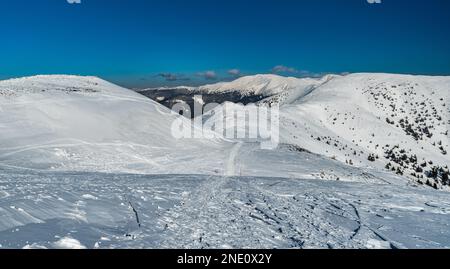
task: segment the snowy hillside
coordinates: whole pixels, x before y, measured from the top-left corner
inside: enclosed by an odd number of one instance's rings
[[[176,116],[162,106],[134,92],[93,77],[59,76],[38,76],[0,82],[0,164],[4,166],[65,171],[91,171],[100,172],[225,174],[230,150],[237,141],[194,139],[174,139],[171,133],[172,124]],[[265,91],[273,95],[264,100],[261,105],[281,103],[281,144],[294,146],[321,155],[324,163],[331,158],[340,161],[343,167],[353,166],[371,170],[386,171],[413,178],[419,182],[437,187],[448,184],[449,146],[449,99],[450,79],[446,77],[425,77],[378,74],[355,74],[346,76],[327,76],[321,79],[299,79],[265,75],[240,78],[234,82],[215,85],[222,90],[242,87],[243,91],[248,93]],[[257,175],[267,172],[274,176],[310,176],[301,169],[295,169],[300,161],[297,157],[284,158],[291,168],[287,169],[274,164],[269,168],[252,169],[280,154],[285,154],[286,146],[274,151],[268,151],[242,164],[240,174]],[[195,166],[191,164],[192,159],[198,160]]]
[[[357,176],[367,172],[373,174],[373,182],[398,181],[395,177],[386,179],[377,171],[350,169],[347,166],[319,156],[293,151],[288,147],[281,147],[276,151],[261,150],[258,144],[243,144],[238,141],[228,141],[220,138],[214,139],[175,139],[171,131],[173,122],[178,117],[166,108],[132,91],[119,87],[97,78],[91,77],[61,76],[40,76],[0,82],[0,107],[3,111],[0,115],[0,167],[46,171],[72,171],[118,173],[161,174],[193,174],[262,176],[316,178],[319,173],[324,178],[363,182],[367,180]],[[305,160],[314,160],[316,167],[312,169]],[[185,119],[185,124],[190,128],[191,122]],[[236,159],[240,160],[238,166],[233,165]],[[336,167],[331,171],[327,171],[329,166]]]
[[[282,132],[284,142],[301,146],[313,152],[335,158],[341,161],[358,166],[371,166],[389,169],[398,174],[414,178],[420,182],[435,185],[450,185],[448,178],[448,165],[450,165],[449,144],[450,115],[449,111],[450,97],[450,77],[428,77],[376,74],[355,74],[342,77],[337,77],[317,88],[307,96],[296,100],[290,104],[282,107]]]
[[[232,82],[222,82],[214,84],[197,87],[166,87],[142,90],[138,92],[171,109],[176,104],[180,103],[189,105],[191,111],[195,111],[195,106],[204,104],[229,102],[246,104],[255,103],[269,103],[274,102],[283,103],[295,100],[308,94],[316,87],[326,82],[335,76],[328,76],[319,79],[309,78],[299,79],[291,77],[284,77],[276,75],[258,75],[242,77]],[[194,117],[199,115],[191,115]]]
[[[88,173],[23,173],[15,171],[0,171],[0,248],[99,248],[103,249],[118,248],[312,248],[386,248],[450,248],[450,197],[447,192],[401,186],[346,183],[315,180],[248,177],[230,177],[179,175],[123,175]],[[138,213],[139,223],[133,210]]]
[[[448,193],[421,186],[407,174],[419,165],[431,185],[444,183],[445,170],[450,160],[444,151],[448,150],[448,108],[450,79],[443,78],[358,74],[346,76],[331,76],[312,80],[275,77],[273,82],[259,80],[254,87],[244,83],[248,93],[271,94],[260,105],[281,104],[281,143],[276,150],[263,150],[257,141],[227,140],[217,135],[209,139],[175,139],[171,131],[172,123],[180,117],[163,106],[133,91],[122,88],[95,77],[59,76],[42,76],[0,81],[0,248],[310,248],[450,248],[450,197]],[[443,168],[436,173],[436,180],[427,171],[437,165]],[[183,119],[183,125],[190,126],[191,120]],[[389,169],[384,166],[391,161]]]
[[[307,80],[303,79],[287,78],[275,77],[274,85],[302,85],[297,88],[286,88],[282,86],[271,91],[275,94],[257,103],[264,106],[280,106],[281,120],[281,144],[294,145],[317,154],[338,160],[350,166],[371,167],[388,171],[412,179],[420,184],[425,184],[437,188],[449,186],[448,169],[450,158],[448,152],[450,148],[449,136],[450,122],[450,77],[430,77],[382,74],[354,74],[345,76],[327,76],[318,80]],[[240,110],[238,105],[227,103],[223,106],[227,111]],[[260,75],[256,77],[247,81],[259,81]],[[258,88],[257,82],[255,86],[247,85],[248,89]]]
[[[321,84],[322,80],[318,79],[308,78],[300,79],[292,77],[284,77],[276,75],[268,75],[259,75],[243,77],[231,82],[223,82],[215,84],[202,86],[196,89],[195,90],[201,93],[212,93],[239,92],[242,96],[255,95],[259,95],[267,97],[285,92],[294,91],[302,91],[305,95],[313,85]]]
[[[168,171],[188,173],[213,172],[209,159],[216,163],[222,160],[223,145],[217,140],[200,141],[196,140],[189,141],[177,140],[171,134],[171,125],[175,118],[171,111],[148,99],[130,90],[124,89],[97,78],[68,76],[39,76],[35,77],[10,80],[0,82],[0,162],[2,166],[38,169],[43,170],[113,172],[156,173],[164,173]],[[195,157],[200,162],[193,170],[186,160]]]

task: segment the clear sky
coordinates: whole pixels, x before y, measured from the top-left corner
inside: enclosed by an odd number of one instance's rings
[[[67,0],[0,0],[0,79],[38,74],[62,74],[95,75],[128,87],[147,87],[163,85],[200,84],[229,79],[240,75],[275,72],[286,75],[301,76],[328,73],[359,72],[383,72],[440,75],[450,75],[450,0],[382,0],[382,4],[370,4],[365,0],[81,0],[81,4],[69,4]]]

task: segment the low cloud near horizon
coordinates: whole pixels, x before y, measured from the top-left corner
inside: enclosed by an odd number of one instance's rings
[[[206,80],[217,80],[218,78],[217,73],[214,71],[204,71],[206,72],[201,72],[197,73],[197,76],[204,78]]]
[[[293,67],[290,67],[282,65],[278,65],[274,67],[270,70],[274,73],[289,73],[296,74],[302,72]]]
[[[241,76],[241,71],[238,69],[229,69],[227,73],[232,76],[235,77]]]
[[[291,67],[283,65],[277,65],[271,69],[272,74],[285,75],[292,75],[296,77],[320,77],[328,73],[317,73],[305,70],[300,70],[293,67]]]
[[[165,80],[169,82],[180,81],[188,81],[191,79],[185,76],[172,73],[159,73],[161,74],[156,75],[165,79]]]

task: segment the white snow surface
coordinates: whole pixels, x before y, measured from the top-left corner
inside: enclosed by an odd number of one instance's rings
[[[300,92],[299,95],[306,94],[312,85],[317,85],[329,78],[327,77],[318,79],[312,78],[306,78],[300,79],[292,77],[286,77],[269,74],[264,75],[246,76],[230,82],[220,82],[220,83],[202,86],[194,89],[198,91],[208,93],[215,93],[238,92],[244,96],[251,95],[271,96],[285,92]]]
[[[171,132],[172,123],[178,116],[157,103],[130,90],[124,89],[97,78],[69,76],[40,76],[0,82],[0,107],[2,111],[0,118],[0,167],[46,171],[74,171],[111,173],[172,174],[229,174],[227,166],[230,154],[238,141],[230,141],[219,138],[213,140],[199,139],[175,139]],[[288,147],[281,147],[275,151],[261,150],[258,144],[244,143],[238,155],[240,160],[238,175],[256,176],[297,177],[305,178],[316,177],[316,174],[326,174],[326,178],[339,178],[345,181],[362,181],[357,175],[364,172],[320,156],[293,151]],[[185,120],[187,126],[191,121]],[[330,165],[336,168],[327,169]]]
[[[178,175],[142,175],[86,173],[34,173],[13,170],[0,172],[0,188],[3,195],[0,199],[0,245],[5,248],[238,248],[450,248],[450,196],[445,192],[422,188],[384,184],[353,183],[304,179]],[[139,214],[140,228],[130,203]]]
[[[410,176],[420,164],[427,163],[443,167],[450,166],[450,141],[449,137],[450,123],[450,77],[439,77],[384,74],[353,74],[345,76],[328,76],[318,80],[314,80],[308,85],[304,85],[296,90],[281,90],[280,94],[275,94],[262,101],[259,105],[280,106],[280,140],[282,144],[294,145],[320,155],[359,167],[370,167],[382,169],[389,163],[395,168],[400,167],[405,176]],[[385,158],[391,149],[399,156],[405,154],[408,158],[413,157],[417,158],[417,164],[408,163],[402,166]],[[242,106],[226,102],[222,107],[227,111],[242,111]],[[305,79],[285,78],[286,83],[293,80],[309,82]],[[372,154],[378,158],[374,163],[367,158]],[[282,78],[276,77],[277,84]],[[225,115],[234,117],[232,112]],[[207,120],[218,121],[213,118]]]
[[[430,161],[437,165],[446,166],[450,165],[450,155],[441,153],[440,143],[447,153],[450,149],[450,141],[448,132],[450,128],[450,77],[434,77],[380,74],[354,74],[342,77],[337,77],[317,88],[308,95],[282,107],[282,142],[290,144],[295,144],[316,153],[327,156],[334,156],[342,162],[352,159],[356,166],[376,166],[383,167],[388,162],[383,159],[385,152],[396,145],[405,150],[408,156],[416,155],[419,163]],[[412,123],[412,128],[420,134],[424,128],[429,128],[433,137],[422,136],[419,140],[406,133],[405,128],[400,127],[403,120]],[[369,154],[374,154],[379,156],[381,160],[374,163],[368,162],[367,158]],[[405,175],[413,171],[405,168]],[[387,123],[387,119],[395,123]],[[316,140],[321,136],[321,141]],[[354,155],[355,150],[358,154]]]
[[[84,171],[129,173],[166,173],[167,171],[189,173],[212,172],[210,160],[217,162],[222,159],[223,141],[215,140],[200,141],[196,140],[185,141],[175,139],[171,132],[171,126],[176,117],[171,111],[151,100],[133,91],[119,87],[97,78],[68,76],[40,76],[0,82],[0,107],[2,112],[0,116],[0,165],[7,167],[18,167],[43,170]],[[198,160],[198,165],[193,168],[189,160]],[[186,119],[186,125],[191,124]]]
[[[280,103],[282,145],[276,150],[261,150],[258,143],[217,139],[175,139],[171,133],[171,124],[177,116],[164,107],[136,93],[94,77],[61,76],[42,76],[0,81],[0,247],[7,248],[450,248],[450,193],[421,186],[405,176],[396,175],[384,169],[382,161],[372,163],[367,161],[367,153],[382,154],[380,147],[386,144],[398,144],[423,158],[442,165],[449,164],[448,155],[444,155],[432,143],[441,140],[443,147],[448,148],[448,113],[450,77],[426,77],[379,74],[356,74],[307,80],[266,75],[239,79],[236,83],[252,93],[272,95],[261,105]],[[416,113],[437,112],[426,118],[425,123],[433,128],[433,137],[416,141],[401,128],[386,122],[386,116],[397,122],[407,115],[414,115],[414,107],[425,107]],[[235,89],[221,84],[218,90]],[[138,212],[140,228],[132,208]],[[380,93],[389,93],[389,97],[380,97]],[[396,111],[388,111],[393,102]],[[355,150],[365,153],[353,156]],[[351,158],[354,165],[344,163]]]

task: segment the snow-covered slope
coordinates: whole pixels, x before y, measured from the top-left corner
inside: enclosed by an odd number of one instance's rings
[[[286,92],[296,91],[297,95],[301,96],[305,94],[310,90],[311,86],[317,85],[321,83],[323,79],[318,79],[308,78],[300,79],[292,77],[284,77],[276,75],[266,74],[268,75],[259,75],[243,77],[231,82],[222,82],[220,83],[202,86],[196,89],[196,91],[212,94],[213,93],[239,92],[242,96],[255,95],[259,95],[268,97]]]
[[[450,98],[450,77],[430,77],[378,74],[354,74],[342,77],[336,77],[313,91],[306,97],[297,99],[294,103],[282,107],[282,134],[284,142],[301,146],[311,151],[359,166],[366,165],[384,168],[385,166],[397,173],[418,178],[421,182],[426,183],[426,175],[435,167],[440,167],[447,171],[450,164],[449,145],[450,114],[449,110]]]
[[[176,116],[166,108],[130,90],[124,89],[97,78],[91,77],[61,76],[39,76],[0,82],[0,163],[4,166],[13,166],[37,169],[70,170],[83,171],[164,173],[168,171],[179,172],[214,172],[208,160],[219,163],[223,158],[223,141],[215,140],[195,140],[187,141],[175,139],[171,133],[171,125]],[[188,162],[189,157],[198,160],[198,165],[193,168]],[[186,120],[186,125],[191,123]]]
[[[377,171],[352,169],[332,160],[316,155],[292,151],[288,146],[274,151],[261,150],[259,144],[247,144],[220,138],[212,139],[176,139],[172,134],[172,123],[179,118],[166,108],[133,91],[122,88],[94,77],[60,76],[38,76],[0,82],[0,107],[3,111],[0,115],[0,169],[5,167],[46,171],[63,171],[156,174],[214,174],[281,177],[337,179],[345,181],[367,181],[366,177],[358,176],[367,173],[372,174],[370,182],[402,182],[397,177],[387,177]],[[191,127],[191,121],[185,119],[185,124]],[[239,160],[239,165],[234,165],[234,160]],[[334,171],[327,171],[331,165]]]
[[[271,90],[272,93],[279,92],[258,103],[261,105],[280,106],[281,124],[280,134],[282,144],[294,145],[312,152],[338,160],[351,166],[366,167],[389,170],[393,173],[409,177],[418,182],[437,187],[450,184],[448,177],[448,167],[450,163],[450,144],[449,140],[450,118],[450,77],[435,77],[381,74],[352,74],[345,76],[327,76],[313,82],[303,79],[277,77],[273,85],[298,85],[305,82],[305,87],[300,87],[296,90],[282,86]],[[227,103],[222,106],[227,110],[239,110],[239,105]],[[260,83],[253,84],[246,85],[250,94]],[[233,115],[231,112],[224,115]],[[250,77],[245,80],[252,81]],[[258,81],[256,76],[253,81]]]
[[[162,106],[139,94],[93,77],[59,76],[42,76],[0,81],[0,248],[258,248],[448,248],[450,244],[449,230],[450,202],[448,193],[419,186],[405,177],[409,167],[425,158],[428,170],[431,164],[444,166],[449,160],[439,147],[448,148],[448,124],[449,79],[444,77],[422,77],[363,74],[342,77],[331,76],[294,89],[287,87],[269,90],[272,95],[260,105],[281,103],[281,144],[277,150],[262,150],[258,144],[240,140],[229,141],[219,137],[212,139],[175,139],[171,132],[171,125],[178,116]],[[396,153],[407,155],[406,160],[400,155],[403,176],[384,169],[383,153],[389,146],[400,145],[385,156],[393,158]],[[368,161],[368,154],[381,154],[374,162]],[[278,85],[289,85],[278,78]]]
[[[41,169],[147,173],[226,173],[226,163],[234,143],[223,139],[174,139],[170,128],[176,116],[164,107],[134,92],[93,77],[59,76],[38,76],[0,82],[0,161],[2,165]],[[425,184],[430,173],[435,174],[428,183],[441,186],[450,162],[449,149],[449,99],[450,79],[446,77],[430,77],[376,74],[355,74],[346,76],[328,76],[321,79],[300,79],[266,75],[241,78],[231,83],[218,84],[214,90],[239,89],[248,94],[260,93],[273,94],[260,105],[281,103],[281,144],[294,145],[320,155],[341,161],[344,165],[373,168],[385,170],[386,166],[395,173],[415,178]],[[246,166],[257,167],[279,153],[282,149],[259,156],[257,160],[248,159]],[[286,177],[286,169],[275,169],[276,175]],[[240,173],[268,171],[249,168]],[[287,158],[294,168],[297,162],[296,158]],[[304,171],[297,170],[296,175],[306,177]],[[196,160],[196,165],[192,165],[191,160]]]
[[[151,88],[137,89],[136,92],[140,93],[148,91],[163,91],[180,90],[193,91],[197,88],[196,87],[186,86],[179,86],[171,87],[165,86],[163,87],[157,87]]]
[[[379,185],[298,179],[180,175],[121,175],[90,173],[27,173],[0,170],[0,248],[140,248],[312,248],[450,248],[450,197],[448,193],[427,189],[383,184]],[[139,227],[133,208],[139,216]]]

